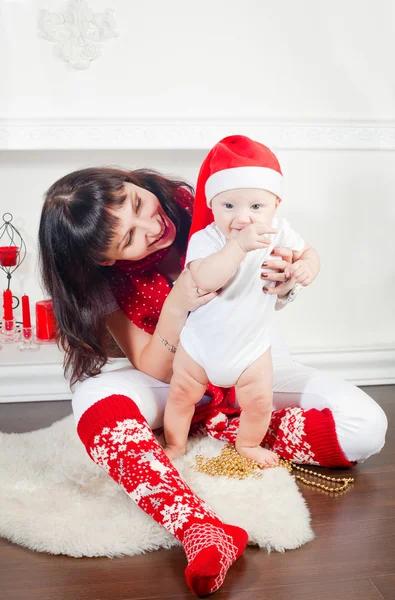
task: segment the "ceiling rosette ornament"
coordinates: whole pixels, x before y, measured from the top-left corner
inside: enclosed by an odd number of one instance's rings
[[[103,13],[94,13],[85,0],[70,0],[66,9],[63,13],[54,13],[44,9],[40,11],[39,25],[41,36],[48,41],[56,43],[55,52],[60,58],[74,68],[81,70],[87,69],[93,60],[97,59],[101,54],[101,43],[119,35],[115,30],[114,10],[107,10]]]

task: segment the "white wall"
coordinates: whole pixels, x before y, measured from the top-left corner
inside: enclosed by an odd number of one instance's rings
[[[132,2],[125,0],[88,0],[88,5],[98,12],[113,7],[119,36],[102,44],[102,56],[86,70],[76,71],[53,54],[53,44],[38,37],[37,18],[39,9],[46,8],[53,12],[64,12],[67,0],[3,1],[0,23],[0,150],[0,213],[9,210],[25,236],[29,256],[13,278],[14,293],[28,293],[34,301],[42,297],[35,270],[37,229],[44,190],[57,178],[71,170],[90,165],[148,166],[195,182],[198,168],[208,149],[224,132],[255,133],[276,149],[284,167],[286,194],[281,210],[322,255],[322,272],[312,287],[303,291],[293,306],[281,312],[281,322],[293,351],[311,364],[335,355],[339,364],[347,357],[341,374],[352,377],[353,362],[384,361],[383,382],[395,377],[394,367],[386,368],[395,351],[394,191],[395,187],[395,5],[392,0],[318,2],[314,0],[245,1],[203,0],[195,4],[179,0]],[[125,138],[121,136],[123,122],[134,124]],[[0,288],[6,282],[0,271]]]
[[[393,0],[333,0],[325,2],[314,0],[205,0],[190,3],[183,0],[117,0],[87,0],[95,13],[114,8],[117,37],[103,43],[103,54],[86,72],[67,69],[53,54],[53,44],[38,37],[37,20],[39,9],[47,9],[54,13],[64,12],[68,0],[3,0],[1,41],[4,89],[0,103],[0,116],[25,117],[108,116],[196,118],[251,117],[341,118],[394,117],[394,29],[395,7]]]
[[[394,253],[395,206],[394,202],[395,174],[393,152],[290,152],[280,152],[286,167],[285,196],[281,211],[319,252],[322,258],[322,271],[314,284],[303,292],[293,306],[281,313],[288,330],[288,339],[294,348],[344,348],[352,346],[382,346],[395,344],[394,315],[395,280],[393,263]],[[27,258],[13,278],[16,293],[28,293],[35,299],[42,297],[34,270],[36,255],[36,242],[43,192],[52,182],[65,173],[84,166],[117,164],[129,167],[149,166],[166,173],[182,177],[193,183],[196,179],[198,167],[205,153],[201,151],[109,151],[82,151],[44,152],[7,152],[2,155],[0,174],[2,194],[1,207],[15,214],[16,224],[25,234],[28,251]]]

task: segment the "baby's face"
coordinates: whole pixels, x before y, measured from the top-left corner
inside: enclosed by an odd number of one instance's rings
[[[244,188],[223,192],[214,197],[211,203],[215,222],[217,226],[227,239],[231,239],[237,236],[238,232],[251,223],[260,224],[271,226],[273,217],[280,202],[279,198],[269,191],[260,189],[248,189]]]

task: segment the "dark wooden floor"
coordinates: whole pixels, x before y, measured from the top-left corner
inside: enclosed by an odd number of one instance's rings
[[[366,600],[395,600],[395,433],[393,425],[395,421],[395,386],[365,387],[366,392],[375,398],[387,413],[390,423],[386,446],[381,453],[352,471],[356,481],[352,490],[338,497],[301,487],[310,508],[316,539],[298,550],[267,555],[266,551],[248,548],[243,556],[231,569],[222,588],[212,597],[224,600],[234,599],[291,600]],[[194,597],[184,582],[185,557],[181,548],[155,552],[139,556],[113,559],[103,558],[76,559],[33,552],[0,539],[0,600],[180,600]],[[71,412],[69,402],[40,403],[0,405],[0,429],[4,431],[21,432],[41,428]],[[335,476],[341,476],[342,471],[335,471]]]

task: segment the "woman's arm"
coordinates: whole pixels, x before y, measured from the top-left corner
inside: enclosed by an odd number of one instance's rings
[[[106,324],[111,334],[130,362],[135,368],[161,381],[169,383],[172,375],[172,369],[174,357],[174,353],[170,352],[162,343],[156,331],[153,335],[141,329],[131,322],[120,309],[107,316]],[[161,336],[173,345],[177,345],[182,327],[185,323],[187,314],[171,314],[164,305],[157,327],[162,332]]]
[[[111,334],[130,362],[135,368],[161,381],[169,383],[172,375],[174,355],[162,342],[161,338],[165,339],[170,346],[177,346],[181,331],[187,319],[188,313],[212,300],[218,294],[210,293],[198,296],[196,292],[196,284],[188,271],[183,271],[174,285],[163,306],[156,329],[153,336],[134,325],[119,309],[106,317],[106,324]]]

